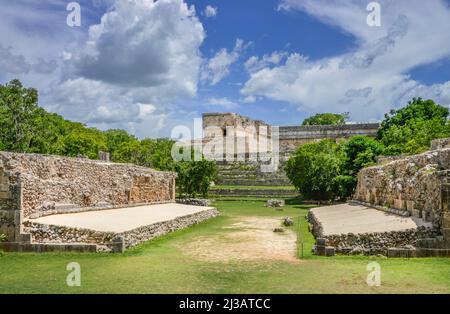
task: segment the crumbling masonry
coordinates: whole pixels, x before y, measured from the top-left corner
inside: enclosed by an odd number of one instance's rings
[[[423,221],[430,225],[430,228],[422,228],[393,232],[366,234],[345,234],[322,236],[320,229],[320,223],[310,214],[310,220],[321,248],[329,248],[345,254],[354,251],[355,247],[362,248],[366,254],[383,254],[394,257],[450,256],[450,139],[440,139],[432,142],[431,150],[421,154],[397,158],[381,158],[378,165],[362,169],[358,176],[358,183],[354,198],[355,202],[387,212],[405,217],[411,217],[417,221]]]
[[[190,225],[200,220],[214,216],[216,212],[201,213],[180,221],[172,221],[154,226],[145,230],[135,230],[118,238],[116,234],[97,232],[90,230],[73,230],[59,226],[43,226],[32,220],[43,216],[101,210],[143,205],[175,203],[175,182],[176,174],[171,172],[161,172],[128,164],[121,164],[77,158],[69,158],[31,154],[23,154],[0,152],[0,233],[7,235],[8,243],[1,244],[4,250],[17,251],[46,251],[70,249],[76,251],[110,251],[119,250],[149,239],[152,232],[160,234]],[[133,237],[141,240],[136,242]]]

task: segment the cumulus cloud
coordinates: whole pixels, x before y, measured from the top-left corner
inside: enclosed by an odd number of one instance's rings
[[[418,0],[412,1],[380,1],[382,8],[382,27],[369,27],[366,23],[367,14],[365,1],[353,0],[344,3],[324,0],[284,0],[280,6],[280,10],[301,10],[354,36],[358,45],[356,50],[336,56],[313,61],[299,53],[292,53],[278,65],[267,63],[261,68],[263,58],[250,60],[248,66],[250,78],[241,90],[244,97],[261,96],[294,104],[300,109],[312,112],[327,111],[351,112],[353,119],[363,120],[380,119],[384,113],[393,107],[404,105],[410,98],[419,96],[432,98],[444,105],[449,105],[449,83],[427,86],[412,79],[408,73],[418,66],[439,60],[450,55],[450,43],[446,38],[450,30],[450,10],[444,1],[423,2]]]
[[[219,106],[228,109],[233,109],[237,107],[238,105],[239,104],[225,97],[223,98],[217,98],[213,97],[208,99],[208,104],[215,106]]]
[[[212,86],[217,84],[223,79],[230,73],[230,67],[239,60],[241,53],[249,46],[241,39],[237,39],[234,48],[230,51],[224,48],[217,52],[212,58],[208,60],[204,66],[201,74],[201,78],[203,82],[208,82]]]
[[[144,88],[132,89],[125,87],[112,86],[101,81],[82,78],[76,78],[74,79],[69,79],[51,90],[51,98],[52,102],[48,109],[55,112],[63,112],[66,118],[77,121],[81,121],[100,128],[125,128],[141,137],[150,136],[158,136],[160,131],[165,125],[165,120],[170,112],[169,108],[144,102],[152,97],[151,93]]]
[[[264,56],[260,58],[256,56],[254,56],[250,57],[244,64],[247,71],[252,73],[260,70],[266,67],[280,64],[288,55],[288,53],[283,51],[275,51],[274,53],[262,55]]]
[[[6,48],[0,45],[0,72],[4,72],[12,74],[24,74],[28,73],[31,69],[31,65],[28,63],[23,55],[17,54],[14,53],[12,47],[8,47]]]
[[[203,13],[204,16],[209,17],[214,17],[216,16],[218,12],[218,8],[216,7],[210,6],[212,5],[207,5],[204,10]]]
[[[255,103],[257,101],[257,97],[256,97],[252,95],[245,97],[242,99],[240,100],[244,103],[250,104],[251,103]]]
[[[58,62],[55,60],[46,60],[42,58],[39,58],[37,63],[32,65],[33,70],[38,73],[45,74],[49,74],[55,71],[58,67]]]
[[[88,123],[100,127],[106,125],[110,127],[115,125],[137,132],[139,136],[157,136],[167,117],[172,114],[176,114],[177,109],[171,104],[181,99],[190,99],[196,96],[202,58],[199,49],[205,37],[204,29],[197,17],[193,6],[189,6],[182,0],[135,0],[133,1],[117,1],[102,17],[100,23],[89,27],[87,39],[82,43],[63,52],[64,68],[65,76],[60,84],[55,84],[48,98],[51,108],[68,118]]]
[[[191,95],[195,94],[198,69],[201,63],[199,48],[205,36],[202,24],[197,20],[194,7],[189,7],[181,0],[160,0],[155,2],[146,0],[136,1],[117,1],[114,9],[102,16],[100,24],[91,26],[89,30],[89,37],[85,45],[73,55],[73,64],[77,74],[86,78],[121,85],[133,87],[159,86],[169,83],[176,89],[182,90]]]

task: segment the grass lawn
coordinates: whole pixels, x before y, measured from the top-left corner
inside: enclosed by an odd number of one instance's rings
[[[304,219],[308,207],[291,200],[282,212],[264,207],[264,200],[248,198],[245,202],[234,199],[217,200],[215,205],[220,209],[222,216],[195,226],[146,243],[123,254],[29,254],[5,253],[0,258],[0,293],[202,293],[450,293],[450,259],[439,258],[427,259],[391,259],[372,257],[349,257],[339,256],[330,258],[313,256],[310,252],[313,238],[307,231],[307,225]],[[226,243],[227,236],[239,229],[235,222],[252,216],[263,219],[280,218],[288,215],[294,218],[296,224],[293,229],[303,241],[304,251],[302,260],[294,262],[279,260],[202,260],[202,256],[190,251],[198,239],[224,239],[219,243]],[[382,274],[382,287],[368,287],[366,283],[366,267],[369,261],[380,262]],[[68,288],[65,282],[67,274],[66,265],[71,262],[78,262],[81,266],[81,287]],[[221,248],[218,243],[217,248],[218,254]]]

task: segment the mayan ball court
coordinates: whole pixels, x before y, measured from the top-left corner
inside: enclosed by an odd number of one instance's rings
[[[179,229],[187,227],[218,215],[218,211],[214,208],[181,204],[175,203],[175,173],[161,172],[142,167],[76,158],[66,158],[28,154],[2,153],[0,155],[0,176],[1,180],[0,207],[1,232],[8,236],[9,242],[0,244],[5,251],[70,251],[93,252],[98,251],[119,252],[143,242]]]

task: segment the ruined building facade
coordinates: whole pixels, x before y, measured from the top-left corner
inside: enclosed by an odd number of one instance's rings
[[[291,185],[283,170],[283,165],[300,145],[327,139],[332,139],[338,141],[346,139],[356,135],[362,135],[375,137],[379,128],[379,123],[371,123],[336,125],[320,126],[273,126],[259,120],[255,120],[235,113],[205,113],[203,117],[203,141],[196,141],[194,145],[201,149],[205,155],[217,161],[220,167],[220,184],[233,185]],[[269,171],[261,171],[261,166],[273,163],[275,167],[267,167]],[[277,158],[276,163],[273,158]]]

